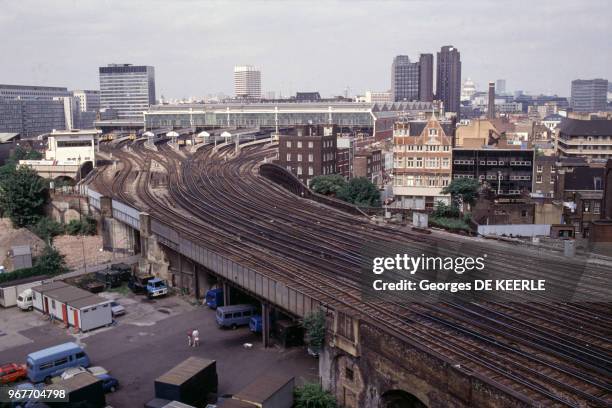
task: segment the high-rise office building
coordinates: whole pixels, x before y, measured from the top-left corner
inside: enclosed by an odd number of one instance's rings
[[[460,54],[457,48],[450,46],[442,46],[440,53],[437,53],[437,66],[436,97],[443,102],[445,111],[456,113],[459,117],[460,109],[461,83],[461,67]]]
[[[234,66],[234,83],[235,97],[247,99],[261,99],[261,71],[254,67],[249,65],[242,66]]]
[[[491,81],[489,82],[488,91],[488,97],[487,114],[487,118],[490,119],[494,119],[495,117],[495,82]]]
[[[505,94],[506,92],[506,80],[504,79],[497,79],[496,81],[495,88],[497,93],[501,95]]]
[[[419,90],[420,64],[417,62],[411,63],[410,58],[406,55],[399,55],[394,58],[392,65],[391,86],[392,96],[394,101],[415,101],[419,99]]]
[[[571,82],[571,108],[576,112],[594,112],[605,111],[607,108],[606,99],[607,95],[608,81],[605,79],[600,79],[584,80],[578,79]]]
[[[433,100],[433,71],[434,61],[433,54],[421,54],[419,60],[420,67],[419,90],[419,101],[432,102]]]
[[[32,100],[51,100],[56,97],[62,97],[71,96],[67,88],[61,87],[37,86],[11,85],[0,84],[0,99],[9,99]]]
[[[109,108],[115,110],[119,119],[139,118],[143,116],[143,112],[155,103],[155,80],[154,67],[150,66],[137,66],[130,64],[109,64],[108,66],[99,68],[100,95],[100,108]]]

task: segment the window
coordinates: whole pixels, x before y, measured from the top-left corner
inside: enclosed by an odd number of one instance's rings
[[[313,162],[313,155],[312,153],[308,155],[308,160],[309,162]]]
[[[291,161],[291,155],[289,152],[287,155],[286,161]]]
[[[51,304],[52,302],[52,308],[55,309],[55,300],[52,300]]]
[[[538,173],[542,173],[543,171],[543,165],[537,165],[536,170]]]
[[[414,158],[412,157],[407,157],[406,160],[406,167],[410,167],[408,168],[414,167]]]
[[[414,176],[409,175],[409,176],[406,177],[406,185],[409,186],[414,186]]]
[[[589,213],[591,210],[591,204],[589,200],[585,200],[584,202],[583,200],[583,213]]]
[[[421,157],[417,157],[416,160],[416,167],[420,168],[423,167],[423,158]]]
[[[286,147],[289,148],[293,147],[292,146],[292,145],[291,141],[287,141],[286,143]]]
[[[314,170],[312,166],[309,166],[308,169],[308,175],[312,175],[310,176],[314,175]]]
[[[345,369],[345,375],[346,379],[350,381],[354,381],[354,372],[351,368],[347,367]]]
[[[232,317],[234,318],[238,318],[242,316],[242,313],[238,312],[234,313],[233,313]]]
[[[309,141],[308,144],[308,148],[311,149],[314,147],[314,143],[311,141]]]
[[[542,183],[542,175],[536,175],[536,183]]]
[[[527,217],[527,210],[521,210],[521,217]]]
[[[302,148],[302,143],[303,142],[299,141],[297,143],[297,148]]]
[[[299,166],[297,168],[297,173],[298,175],[302,175],[302,168],[303,167]]]
[[[46,362],[48,363],[44,363],[39,366],[39,370],[45,370],[53,367],[53,362]]]
[[[450,166],[450,159],[445,157],[446,158],[442,158],[442,167],[445,168],[449,168]]]
[[[291,166],[287,166],[287,169],[290,173],[292,171],[292,167]]]
[[[300,162],[302,161],[302,154],[297,154],[297,161]]]
[[[437,129],[434,128],[430,128],[429,131],[429,136],[437,136],[437,133],[438,135]]]
[[[54,366],[60,366],[65,364],[69,361],[67,357],[54,361]]]
[[[593,201],[593,214],[600,214],[600,210],[601,204],[599,201]]]

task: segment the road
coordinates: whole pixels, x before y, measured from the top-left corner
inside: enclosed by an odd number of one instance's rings
[[[114,407],[138,407],[154,397],[153,380],[189,356],[197,356],[217,360],[220,394],[234,394],[260,375],[267,373],[294,375],[299,383],[305,379],[315,381],[318,377],[318,362],[300,348],[284,350],[277,348],[262,349],[260,339],[245,328],[234,331],[217,329],[213,311],[200,306],[189,311],[155,322],[133,322],[122,325],[120,317],[118,326],[103,331],[83,336],[79,341],[84,345],[94,365],[100,365],[106,368],[120,381],[121,387],[116,393],[107,395],[107,403]],[[24,361],[27,353],[62,342],[75,340],[75,336],[65,329],[46,324],[20,333],[34,341],[0,352],[0,362]],[[201,334],[201,347],[194,349],[187,346],[186,332],[196,326]],[[249,341],[254,347],[249,349],[242,346]]]

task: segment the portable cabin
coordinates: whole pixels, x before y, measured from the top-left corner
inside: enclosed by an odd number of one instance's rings
[[[0,285],[0,305],[6,308],[11,307],[16,305],[17,297],[24,291],[33,287],[40,286],[47,277],[48,276],[37,276],[5,282]]]
[[[112,318],[111,301],[103,298],[99,296],[91,294],[87,297],[68,302],[68,323],[77,329],[85,332],[91,330],[101,327],[107,326],[112,323]]]
[[[68,306],[69,302],[91,296],[91,293],[79,288],[69,285],[68,286],[49,291],[43,294],[43,300],[48,307],[47,312],[49,314],[54,318],[68,323]]]
[[[39,286],[32,287],[33,297],[33,307],[40,312],[46,314],[49,309],[49,305],[45,302],[43,298],[45,293],[61,288],[69,286],[69,285],[62,281],[56,281],[54,282],[46,283]]]

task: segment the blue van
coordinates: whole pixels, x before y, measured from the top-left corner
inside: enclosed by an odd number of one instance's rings
[[[235,305],[218,307],[216,313],[216,321],[220,327],[231,327],[233,330],[239,326],[249,325],[250,320],[257,310],[255,306],[247,304],[243,304],[239,305]]]
[[[90,361],[86,353],[80,346],[73,342],[65,343],[28,354],[26,361],[28,379],[34,383],[50,380],[51,377],[58,375],[68,368],[81,366],[86,367],[90,366]]]
[[[216,309],[216,308],[224,305],[223,292],[223,288],[216,288],[206,291],[205,302],[208,307],[212,309]]]

